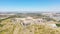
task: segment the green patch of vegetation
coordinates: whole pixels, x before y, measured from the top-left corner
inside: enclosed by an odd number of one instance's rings
[[[55,24],[59,27],[60,27],[60,24]]]

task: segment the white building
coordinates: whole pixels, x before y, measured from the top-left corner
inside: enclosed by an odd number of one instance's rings
[[[57,28],[56,24],[47,24],[47,26],[49,26],[53,28]]]
[[[39,19],[35,19],[34,22],[34,23],[38,24],[45,23],[43,22],[46,21],[41,18],[37,18]]]
[[[26,25],[34,24],[33,23],[33,18],[31,17],[26,17],[25,20],[24,19],[22,23]]]

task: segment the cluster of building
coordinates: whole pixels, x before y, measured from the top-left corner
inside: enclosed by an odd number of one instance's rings
[[[46,12],[48,13],[42,13],[42,15],[49,16],[51,18],[55,19],[56,21],[60,21],[60,13],[50,13]]]
[[[13,18],[12,17],[11,22],[17,23],[21,23],[23,26],[27,26],[33,24],[38,24],[50,26],[54,28],[56,28],[57,27],[55,23],[52,22],[54,21],[49,22],[45,22],[47,21],[41,18],[37,18],[35,19],[32,17],[27,17],[25,18]]]

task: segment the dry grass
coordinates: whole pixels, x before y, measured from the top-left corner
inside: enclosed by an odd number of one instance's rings
[[[4,26],[0,27],[0,34],[60,34],[60,28],[50,28],[50,27],[45,25],[41,25],[33,24],[26,27],[23,26],[19,23],[13,24],[15,23],[10,22],[10,20],[6,20],[0,23],[0,24]]]

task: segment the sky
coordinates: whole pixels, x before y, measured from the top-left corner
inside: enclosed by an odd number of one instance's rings
[[[54,12],[59,12],[60,10],[60,0],[0,0],[0,12],[4,12],[15,11],[19,11],[20,12],[22,11],[26,11],[30,12],[28,11],[32,12],[33,10],[33,12],[37,11],[50,12],[51,11],[52,12],[56,11]]]

